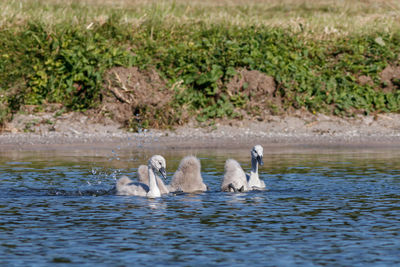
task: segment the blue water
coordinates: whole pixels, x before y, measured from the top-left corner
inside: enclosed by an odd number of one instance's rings
[[[305,153],[265,153],[261,176],[270,190],[236,194],[218,192],[223,172],[224,161],[228,157],[236,157],[245,169],[249,169],[249,151],[171,151],[165,154],[169,179],[184,155],[195,154],[201,159],[203,178],[212,191],[200,194],[169,195],[153,200],[137,197],[116,196],[107,192],[115,183],[115,179],[123,174],[134,176],[137,165],[144,163],[150,154],[145,151],[53,151],[0,153],[0,266],[42,266],[57,263],[84,266],[100,265],[105,266],[167,265],[198,266],[309,266],[324,265],[347,266],[392,266],[400,264],[400,154],[395,151],[321,151]]]

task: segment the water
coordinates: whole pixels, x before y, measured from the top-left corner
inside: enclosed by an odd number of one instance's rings
[[[218,192],[223,172],[224,160],[228,157],[236,157],[245,169],[249,169],[249,151],[171,151],[166,154],[168,176],[172,175],[183,155],[194,153],[201,159],[204,179],[212,191],[201,194],[170,195],[154,200],[136,197],[115,196],[107,192],[114,184],[116,178],[123,174],[133,176],[138,165],[144,163],[150,154],[145,151],[132,152],[115,149],[103,151],[47,151],[0,153],[0,266],[40,266],[54,264],[124,266],[140,265],[227,266],[286,266],[295,265],[306,266],[325,265],[348,266],[387,266],[400,264],[400,170],[400,154],[395,151],[342,151],[338,150],[285,153],[265,153],[261,175],[270,190],[236,194]]]

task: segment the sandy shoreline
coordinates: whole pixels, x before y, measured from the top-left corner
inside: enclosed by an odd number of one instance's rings
[[[217,123],[211,126],[201,128],[191,125],[180,127],[172,131],[149,130],[139,133],[128,133],[115,123],[95,123],[85,116],[73,114],[59,119],[50,126],[45,124],[38,124],[29,132],[23,132],[23,123],[27,118],[14,119],[13,123],[8,126],[11,131],[0,133],[0,150],[34,150],[100,147],[111,147],[115,146],[166,149],[175,149],[232,148],[236,149],[245,148],[257,143],[272,149],[281,147],[316,148],[372,148],[376,147],[391,148],[400,148],[400,114],[389,114],[373,116],[360,116],[352,118],[341,118],[323,115],[293,116],[271,116],[268,120],[260,122],[250,121],[235,121],[227,123]]]

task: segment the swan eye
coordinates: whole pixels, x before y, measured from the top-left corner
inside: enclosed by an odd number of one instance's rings
[[[163,162],[159,161],[158,164],[160,169],[161,168],[163,167]]]
[[[253,151],[252,149],[252,153],[256,156],[254,157],[260,156],[258,157],[263,157],[263,155],[262,151],[257,151],[255,148]]]

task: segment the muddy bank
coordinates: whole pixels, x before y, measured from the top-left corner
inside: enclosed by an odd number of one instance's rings
[[[56,118],[48,113],[32,115],[18,115],[7,127],[7,131],[0,134],[0,147],[1,151],[14,150],[32,150],[41,149],[111,147],[118,146],[128,149],[143,149],[150,148],[158,150],[196,148],[200,149],[213,148],[235,149],[240,148],[246,148],[256,143],[262,144],[265,148],[278,149],[286,147],[309,148],[333,148],[338,147],[345,148],[367,148],[382,147],[393,148],[400,147],[400,114],[390,114],[370,116],[359,116],[352,118],[340,118],[333,116],[305,114],[290,116],[269,116],[265,121],[226,121],[207,126],[190,123],[172,130],[165,131],[157,130],[144,130],[138,133],[130,133],[123,129],[121,125],[111,120],[107,121],[97,122],[85,115],[78,113],[66,113]]]

